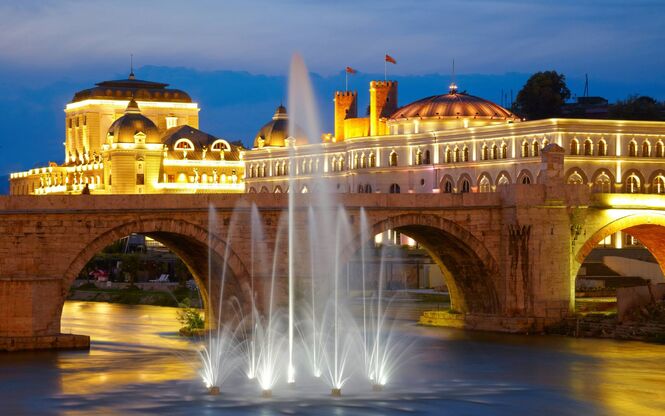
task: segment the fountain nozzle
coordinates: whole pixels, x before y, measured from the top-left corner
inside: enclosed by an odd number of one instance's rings
[[[333,388],[331,392],[331,396],[336,397],[340,397],[342,396],[341,392],[341,388]]]

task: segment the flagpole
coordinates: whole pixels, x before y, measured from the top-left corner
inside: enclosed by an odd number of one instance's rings
[[[387,81],[387,61],[386,57],[387,55],[387,51],[384,56],[384,81]]]

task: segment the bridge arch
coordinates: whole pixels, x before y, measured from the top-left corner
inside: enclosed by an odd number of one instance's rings
[[[367,236],[371,238],[378,234],[391,230],[400,232],[418,242],[441,269],[450,292],[452,308],[463,313],[488,314],[498,314],[501,308],[495,283],[500,281],[501,271],[494,257],[483,243],[467,230],[455,222],[435,214],[409,213],[375,219],[368,218]],[[358,232],[347,247],[345,258],[349,258],[359,250],[359,246],[366,243]]]
[[[180,219],[156,217],[128,221],[97,235],[83,247],[69,264],[63,276],[63,293],[59,308],[58,317],[62,313],[66,292],[80,272],[91,259],[109,245],[133,233],[143,234],[163,244],[178,256],[189,269],[199,288],[207,315],[214,318],[208,322],[215,322],[215,317],[218,306],[222,274],[226,272],[225,298],[233,296],[237,297],[242,305],[249,305],[252,294],[249,285],[249,273],[242,260],[225,241],[213,233],[196,224]],[[213,277],[209,279],[209,266]],[[210,265],[208,261],[208,253],[210,253]]]

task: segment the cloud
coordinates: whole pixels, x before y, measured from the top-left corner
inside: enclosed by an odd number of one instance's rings
[[[241,1],[237,0],[184,2],[147,0],[86,1],[63,0],[48,2],[29,1],[14,5],[0,5],[4,28],[0,43],[0,62],[16,66],[47,67],[59,71],[78,66],[127,68],[130,53],[134,53],[138,64],[181,65],[203,69],[224,68],[274,74],[285,74],[292,51],[300,51],[312,69],[323,74],[334,73],[348,64],[365,71],[382,71],[382,54],[388,50],[399,59],[394,71],[404,74],[447,72],[454,57],[462,71],[482,73],[499,73],[509,71],[531,71],[547,67],[578,73],[592,72],[601,76],[619,78],[629,73],[642,78],[661,79],[664,63],[662,22],[665,17],[665,2],[637,0],[631,2],[611,1],[490,1],[486,0],[454,1],[421,0],[417,2],[398,0],[366,1]]]

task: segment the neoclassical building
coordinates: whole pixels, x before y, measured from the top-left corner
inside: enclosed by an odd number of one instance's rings
[[[77,92],[65,108],[65,151],[63,164],[52,163],[47,166],[10,174],[10,194],[16,195],[75,194],[86,192],[97,194],[158,193],[230,192],[243,192],[244,164],[241,159],[241,148],[221,139],[199,130],[199,107],[185,91],[168,88],[167,84],[138,80],[132,72],[127,79],[99,82],[95,87]]]
[[[401,107],[397,107],[397,82],[370,83],[370,113],[368,118],[357,118],[357,92],[336,92],[335,97],[335,135],[318,143],[301,144],[301,139],[290,141],[286,136],[286,122],[281,129],[262,130],[256,137],[253,150],[243,153],[247,169],[246,192],[285,192],[289,185],[289,173],[293,174],[297,193],[311,191],[313,177],[320,175],[338,192],[421,193],[436,193],[491,192],[504,183],[536,183],[541,167],[540,150],[550,143],[555,143],[566,149],[565,163],[567,183],[590,186],[599,192],[632,193],[665,193],[665,122],[571,119],[552,119],[523,121],[506,109],[487,100],[460,92],[452,85],[449,93],[425,98]],[[279,136],[279,140],[272,140],[272,134]]]

